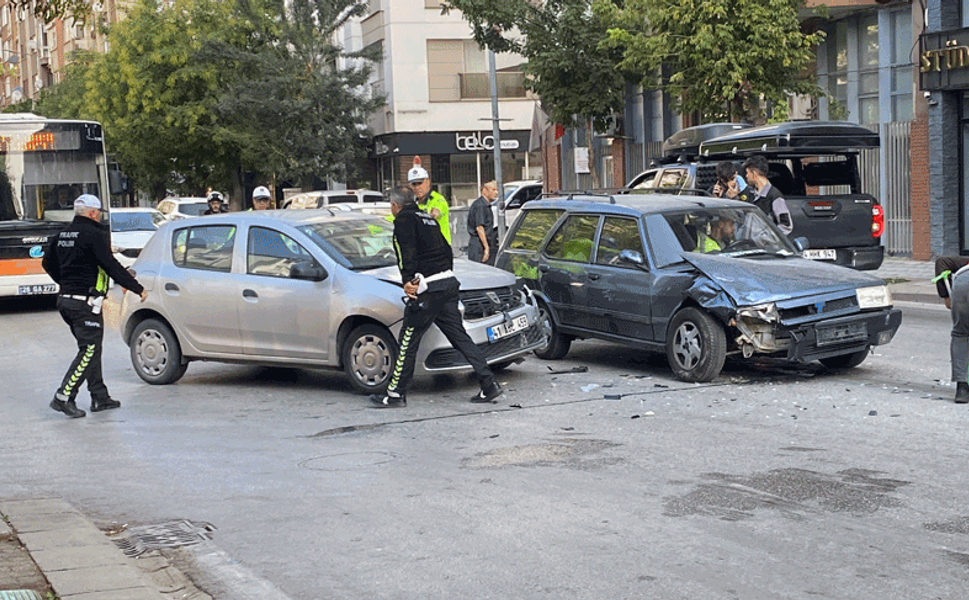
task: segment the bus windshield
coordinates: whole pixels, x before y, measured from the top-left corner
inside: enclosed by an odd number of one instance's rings
[[[12,115],[0,117],[0,217],[0,221],[69,221],[73,219],[73,201],[83,193],[94,194],[107,203],[102,183],[105,163],[101,125],[92,122],[47,120],[33,115]]]

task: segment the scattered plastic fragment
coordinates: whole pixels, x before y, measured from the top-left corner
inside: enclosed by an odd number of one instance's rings
[[[582,392],[588,392],[595,388],[600,387],[599,384],[593,384],[595,383],[591,384],[585,385],[580,388]]]
[[[548,369],[550,374],[561,374],[580,373],[584,373],[588,372],[588,366],[580,366],[569,368],[571,369],[554,370],[549,365]]]
[[[877,416],[877,412],[876,410],[872,410],[867,414],[870,416]]]

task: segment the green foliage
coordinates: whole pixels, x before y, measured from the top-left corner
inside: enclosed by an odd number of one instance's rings
[[[13,7],[32,12],[46,23],[50,23],[57,18],[73,17],[78,20],[83,21],[91,14],[91,0],[10,0]]]
[[[613,23],[604,46],[622,50],[621,68],[641,74],[644,87],[653,88],[658,84],[675,98],[674,108],[683,114],[697,112],[707,121],[729,119],[762,117],[761,99],[783,110],[791,93],[822,95],[810,66],[815,59],[813,49],[823,38],[823,33],[807,34],[801,31],[797,10],[804,5],[802,0],[684,0],[674,3],[663,0],[627,0],[620,6],[605,0],[597,0],[594,10],[602,19]],[[657,77],[660,72],[671,74],[667,77]]]

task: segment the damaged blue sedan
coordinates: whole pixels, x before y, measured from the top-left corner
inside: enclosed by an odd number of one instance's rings
[[[535,354],[549,360],[564,358],[576,339],[596,338],[665,353],[676,378],[694,383],[717,378],[728,355],[741,357],[768,356],[798,363],[818,361],[830,368],[851,368],[862,364],[873,346],[889,343],[901,324],[901,311],[893,307],[889,287],[877,277],[843,267],[800,258],[808,243],[794,231],[792,242],[755,206],[738,201],[659,194],[603,196],[573,195],[528,202],[503,243],[496,264],[524,280],[539,301],[540,319],[547,341]]]

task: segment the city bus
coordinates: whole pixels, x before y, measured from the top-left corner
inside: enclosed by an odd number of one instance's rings
[[[101,199],[106,211],[109,203],[108,171],[101,125],[97,122],[50,119],[27,113],[0,114],[0,297],[51,294],[57,294],[58,287],[42,268],[42,259],[49,240],[73,220],[73,201],[82,193],[94,194]]]

